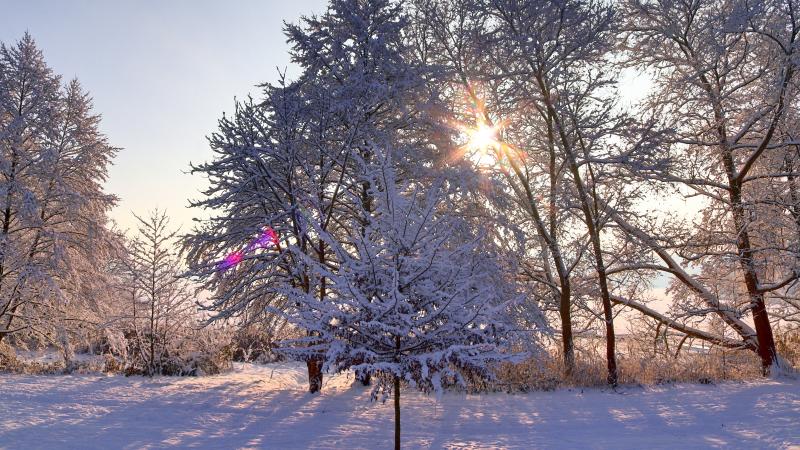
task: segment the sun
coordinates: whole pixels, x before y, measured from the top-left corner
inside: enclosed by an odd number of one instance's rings
[[[469,149],[485,153],[486,152],[499,145],[498,137],[499,127],[495,125],[493,126],[481,121],[473,128],[468,128],[464,130],[468,139],[467,145]]]

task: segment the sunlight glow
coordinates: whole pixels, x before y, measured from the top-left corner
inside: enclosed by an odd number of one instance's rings
[[[497,125],[491,126],[483,122],[479,122],[476,128],[468,128],[464,130],[468,138],[467,146],[472,150],[476,151],[485,152],[499,145],[497,137],[499,132],[499,128]]]
[[[464,143],[459,145],[449,157],[455,160],[464,158],[477,164],[478,167],[494,167],[502,163],[504,151],[508,145],[503,139],[502,134],[507,124],[506,120],[489,114],[484,103],[479,94],[480,87],[469,83],[465,88],[464,103],[464,118],[471,119],[466,121],[454,120],[450,125],[459,135],[459,140]]]

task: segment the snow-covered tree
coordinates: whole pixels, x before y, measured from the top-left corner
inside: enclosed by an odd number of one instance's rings
[[[457,101],[461,96],[462,121],[481,159],[488,162],[486,170],[505,188],[491,193],[490,201],[506,196],[509,204],[496,213],[516,224],[524,235],[519,267],[535,293],[558,313],[565,371],[568,376],[574,368],[573,326],[583,326],[574,316],[583,309],[584,322],[595,322],[595,317],[602,316],[602,332],[606,337],[606,355],[609,383],[615,384],[617,379],[612,291],[617,283],[609,277],[609,267],[616,258],[609,255],[611,247],[605,227],[608,221],[605,202],[624,205],[636,198],[635,186],[627,185],[612,161],[640,162],[649,157],[649,142],[639,136],[632,120],[621,112],[616,102],[613,57],[617,24],[614,4],[592,0],[527,2],[467,0],[447,1],[420,0],[416,3],[431,39],[430,58],[447,66],[460,89],[453,94]]]
[[[188,331],[199,327],[200,323],[197,316],[193,290],[186,280],[180,277],[181,266],[174,251],[176,231],[169,229],[169,219],[164,211],[153,210],[146,219],[136,216],[139,224],[137,233],[130,242],[131,252],[125,263],[125,276],[124,293],[130,302],[127,318],[123,322],[128,327],[129,355],[131,366],[142,370],[148,376],[162,374],[166,365],[171,364],[175,365],[184,342],[190,338]]]
[[[463,371],[491,378],[492,364],[512,356],[502,348],[510,342],[508,310],[515,294],[495,261],[495,257],[480,248],[484,236],[474,230],[467,221],[453,216],[447,211],[445,182],[427,186],[398,180],[390,155],[373,148],[373,163],[361,162],[360,178],[369,183],[373,204],[368,214],[370,218],[362,234],[357,219],[350,219],[352,232],[344,243],[321,230],[316,230],[336,256],[336,264],[326,264],[307,257],[293,245],[288,248],[316,279],[327,279],[328,297],[322,302],[317,295],[296,288],[287,290],[286,295],[293,307],[283,312],[292,323],[311,332],[309,337],[284,342],[284,352],[299,359],[320,358],[328,372],[352,370],[356,375],[371,374],[378,380],[374,392],[394,392],[395,412],[395,449],[400,447],[400,387],[402,382],[426,391],[439,391],[448,384],[464,384]]]
[[[107,291],[103,285],[110,275],[106,269],[119,241],[117,235],[109,230],[107,215],[116,199],[103,191],[108,166],[116,151],[99,131],[99,117],[92,112],[91,100],[76,80],[62,87],[60,78],[52,73],[30,35],[26,34],[15,46],[0,46],[0,202],[0,340],[12,333],[42,342],[63,345],[68,360],[68,338],[73,324],[98,321]]]
[[[259,320],[268,329],[281,325],[280,319],[265,313],[267,307],[282,307],[286,300],[276,289],[285,285],[310,286],[306,275],[295,269],[299,264],[281,250],[286,243],[291,242],[310,255],[315,253],[314,243],[306,233],[307,227],[300,214],[301,209],[309,206],[308,201],[314,201],[317,208],[328,219],[338,212],[339,192],[345,192],[341,178],[342,169],[339,160],[325,148],[309,145],[303,132],[322,133],[326,129],[323,111],[314,104],[305,106],[302,85],[265,87],[266,99],[260,106],[250,102],[238,106],[233,117],[220,119],[220,131],[211,138],[212,147],[218,156],[215,160],[195,167],[195,171],[207,175],[211,182],[206,198],[194,204],[214,211],[215,216],[185,238],[190,272],[205,288],[214,293],[207,307],[216,313],[215,318],[236,320],[247,318],[242,327]],[[263,231],[266,226],[277,234],[276,245],[257,249],[241,256],[240,262],[223,267],[221,263]],[[309,387],[313,393],[321,388],[321,374],[316,361],[308,361]]]
[[[796,114],[800,25],[794,1],[705,1],[687,2],[630,0],[623,3],[627,30],[627,56],[631,64],[656,73],[655,86],[644,106],[658,112],[674,134],[667,140],[669,164],[660,170],[641,173],[652,183],[678,187],[683,196],[700,198],[700,214],[690,226],[674,222],[660,228],[617,216],[617,223],[657,256],[650,268],[675,277],[674,291],[678,293],[675,316],[702,317],[713,313],[742,338],[738,345],[758,352],[765,374],[779,363],[768,310],[769,298],[782,302],[788,287],[798,282],[796,234],[780,232],[782,222],[791,216],[796,204],[790,197],[795,171],[785,158],[796,152],[792,118]],[[753,327],[742,318],[750,314]],[[702,276],[690,275],[699,268]]]
[[[403,36],[406,21],[399,4],[383,0],[335,0],[324,15],[302,19],[300,24],[286,27],[293,60],[303,70],[297,80],[264,87],[264,101],[239,104],[234,115],[221,119],[219,132],[210,137],[216,160],[195,166],[194,172],[208,176],[211,185],[195,206],[212,210],[212,217],[186,238],[191,274],[215,294],[208,307],[218,312],[217,318],[240,317],[245,313],[287,304],[280,287],[299,287],[325,300],[327,279],[312,280],[302,269],[294,254],[281,251],[289,244],[322,263],[332,256],[326,242],[319,238],[317,229],[336,236],[352,216],[370,211],[370,184],[353,176],[357,159],[370,160],[373,145],[395,148],[397,161],[404,160],[404,177],[417,177],[434,165],[435,147],[432,141],[439,130],[427,112],[433,94],[423,76],[427,70],[408,61]],[[261,233],[266,226],[278,232],[280,244],[245,255],[235,267],[220,271],[217,263]],[[321,387],[320,361],[307,360],[311,392]],[[250,313],[249,318],[261,318],[272,325],[278,321],[274,316]],[[365,227],[367,216],[362,216],[359,227]]]

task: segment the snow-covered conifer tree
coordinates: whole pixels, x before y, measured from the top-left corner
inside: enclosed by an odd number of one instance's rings
[[[0,47],[0,174],[0,269],[0,340],[10,334],[20,333],[44,343],[62,345],[67,361],[70,353],[68,342],[70,324],[83,323],[97,317],[105,272],[105,262],[112,257],[119,236],[109,231],[107,215],[116,198],[103,192],[108,166],[116,151],[99,131],[99,117],[92,112],[91,100],[76,80],[62,88],[60,78],[52,73],[30,35],[26,34],[16,45]]]

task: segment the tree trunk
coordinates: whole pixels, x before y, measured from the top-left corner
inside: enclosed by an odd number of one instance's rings
[[[309,393],[315,393],[320,391],[322,386],[323,378],[322,369],[322,365],[320,361],[316,359],[309,359],[307,362],[308,375],[309,383]]]
[[[598,277],[598,282],[601,293],[601,298],[604,316],[606,339],[607,381],[610,386],[616,387],[618,383],[618,376],[615,351],[615,334],[613,318],[613,309],[610,292],[608,286],[608,277],[602,255],[602,246],[600,240],[600,235],[597,225],[594,221],[594,216],[588,206],[584,204],[584,210],[594,253],[596,270]],[[576,176],[576,184],[581,183],[580,178]]]
[[[551,235],[541,216],[530,186],[525,180],[525,176],[513,158],[510,146],[500,143],[500,149],[505,155],[524,191],[524,195],[528,202],[528,211],[538,231],[544,242],[544,246],[553,262],[560,283],[559,304],[559,314],[561,319],[563,354],[566,376],[571,376],[574,370],[574,348],[571,317],[571,284],[570,275],[561,253],[561,249],[555,236]]]
[[[568,168],[572,175],[579,199],[581,209],[583,213],[594,254],[604,316],[606,335],[608,382],[611,386],[617,386],[617,372],[615,352],[615,336],[612,305],[608,285],[600,238],[600,227],[599,214],[597,210],[598,200],[596,192],[590,195],[580,173],[580,168],[577,162],[574,145],[566,135],[558,112],[555,108],[548,85],[540,74],[537,79],[549,119],[553,121],[554,126],[562,145]],[[594,181],[591,165],[587,165],[592,181]],[[589,201],[593,199],[594,212]],[[536,64],[531,64],[533,68]]]
[[[607,381],[609,385],[616,387],[618,383],[618,376],[615,351],[615,335],[612,305],[610,297],[604,265],[601,257],[597,257],[598,273],[601,292],[606,333],[606,346],[607,370],[608,372]],[[599,252],[599,250],[594,251]]]
[[[760,282],[754,259],[756,253],[752,247],[749,232],[749,223],[743,194],[745,177],[750,167],[747,162],[743,167],[737,169],[733,150],[728,139],[727,122],[722,105],[717,93],[705,75],[701,75],[700,80],[711,101],[717,126],[716,130],[721,152],[721,162],[728,181],[728,193],[735,230],[738,259],[744,274],[744,279],[750,301],[758,344],[758,353],[761,359],[763,375],[768,375],[771,367],[776,360],[777,352],[772,329],[765,305],[764,295],[760,289]],[[784,96],[794,69],[789,66],[783,75],[781,92],[775,114],[758,150],[749,156],[750,161],[754,161],[771,140],[778,119],[783,113]]]
[[[395,424],[395,433],[394,446],[395,450],[400,450],[401,446],[401,429],[400,402],[400,379],[396,374],[394,377],[394,384],[393,388],[394,400]]]
[[[571,301],[570,297],[571,293],[568,284],[566,287],[562,285],[560,296],[559,314],[560,314],[562,334],[563,359],[565,370],[565,376],[569,377],[573,375],[575,362],[573,336],[571,318]]]
[[[744,280],[749,296],[758,343],[758,353],[761,360],[763,376],[769,375],[770,369],[775,361],[777,353],[772,329],[765,304],[764,295],[759,289],[759,277],[754,261],[755,253],[752,248],[748,228],[748,223],[742,198],[741,189],[739,183],[732,183],[731,194],[730,193],[735,228],[737,233],[736,243],[739,256],[740,265],[744,273]]]
[[[3,214],[2,229],[2,237],[9,240],[9,235],[12,210],[11,211],[13,189],[9,188],[6,193],[6,207]],[[8,314],[7,322],[4,329],[10,331],[15,314],[16,306],[12,307],[13,301],[13,296],[9,296],[8,302],[0,313],[0,317],[11,309],[9,316]],[[9,181],[12,187],[16,176],[16,169],[18,162],[17,152],[13,149]],[[0,254],[0,287],[1,288],[6,275],[5,266],[5,254]],[[8,332],[0,333],[0,343],[8,333]],[[0,289],[0,293],[2,293],[2,289]]]

